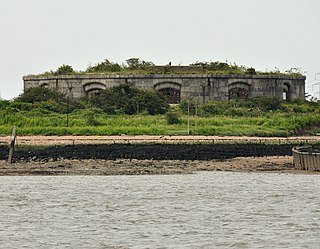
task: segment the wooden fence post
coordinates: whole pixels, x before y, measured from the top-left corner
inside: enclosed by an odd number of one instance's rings
[[[16,135],[16,126],[13,127],[13,128],[11,140],[10,144],[9,153],[8,159],[8,163],[12,163],[14,150]]]

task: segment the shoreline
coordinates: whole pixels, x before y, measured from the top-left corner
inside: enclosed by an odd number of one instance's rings
[[[7,151],[6,146],[10,140],[10,136],[0,137],[0,153],[0,176],[17,175],[116,175],[187,174],[199,171],[263,172],[282,172],[315,174],[319,172],[312,172],[300,171],[294,168],[291,148],[297,144],[310,143],[320,143],[320,137],[316,136],[283,138],[279,137],[243,137],[193,136],[132,136],[123,135],[119,136],[18,136],[16,140],[16,150],[13,164],[8,164],[5,160]]]
[[[177,136],[157,135],[152,136],[146,135],[131,135],[133,136],[122,134],[124,135],[104,136],[74,136],[70,135],[62,136],[46,136],[42,135],[20,136],[16,136],[16,144],[19,146],[41,146],[64,145],[98,144],[105,144],[126,143],[130,144],[145,143],[177,144],[178,143],[220,143],[251,143],[280,144],[312,143],[320,143],[320,136],[305,136],[283,137],[259,137],[237,136],[202,136],[186,135],[182,136],[176,135]],[[0,145],[9,144],[11,140],[11,136],[0,136]]]
[[[224,160],[193,161],[181,160],[146,160],[128,159],[106,160],[97,159],[81,160],[62,160],[43,162],[24,162],[8,164],[4,160],[0,161],[0,176],[28,176],[37,175],[41,176],[86,175],[102,176],[115,175],[161,175],[184,174],[189,174],[201,171],[217,171],[240,172],[269,172],[288,173],[311,174],[320,174],[320,172],[301,171],[294,168],[291,156],[278,156],[276,157],[241,157]]]

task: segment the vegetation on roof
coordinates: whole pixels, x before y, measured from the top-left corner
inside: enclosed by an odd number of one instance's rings
[[[51,75],[61,75],[84,74],[197,74],[201,73],[208,74],[221,74],[225,75],[229,74],[246,75],[267,75],[290,76],[303,76],[301,69],[294,67],[282,72],[277,67],[273,70],[264,72],[258,71],[254,68],[235,64],[237,63],[230,63],[217,61],[203,62],[196,61],[188,66],[171,66],[170,64],[163,66],[156,66],[153,62],[142,60],[139,58],[131,58],[122,63],[113,62],[107,59],[94,65],[90,65],[83,71],[74,70],[72,66],[64,64],[56,70],[52,70],[41,74],[46,76]]]

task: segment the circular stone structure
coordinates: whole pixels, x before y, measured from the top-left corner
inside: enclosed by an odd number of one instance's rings
[[[320,171],[320,145],[309,145],[311,146],[306,146],[294,148],[292,149],[293,155],[293,161],[296,168],[300,170]]]

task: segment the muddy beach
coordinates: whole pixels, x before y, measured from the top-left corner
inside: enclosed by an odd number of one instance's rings
[[[0,147],[0,175],[117,175],[124,174],[129,175],[152,174],[181,174],[204,170],[235,171],[295,171],[292,159],[292,148],[297,144],[301,144],[304,138],[300,141],[294,140],[266,139],[261,142],[261,138],[242,138],[229,140],[225,138],[220,138],[196,137],[190,139],[174,137],[163,140],[158,137],[147,137],[144,141],[142,137],[124,138],[120,136],[115,139],[102,139],[98,137],[80,138],[70,137],[23,137],[18,138],[13,164],[6,164],[8,148],[3,141]]]
[[[4,161],[0,161],[0,175],[87,175],[136,175],[159,174],[186,174],[198,171],[248,171],[261,171],[294,172],[294,168],[291,156],[281,156],[279,157],[262,157],[258,158],[248,157],[243,157],[224,160],[210,160],[206,161],[194,160],[148,160],[126,159],[109,160],[97,159],[84,159],[86,160],[66,159],[55,160],[32,162],[16,162],[10,165]]]

